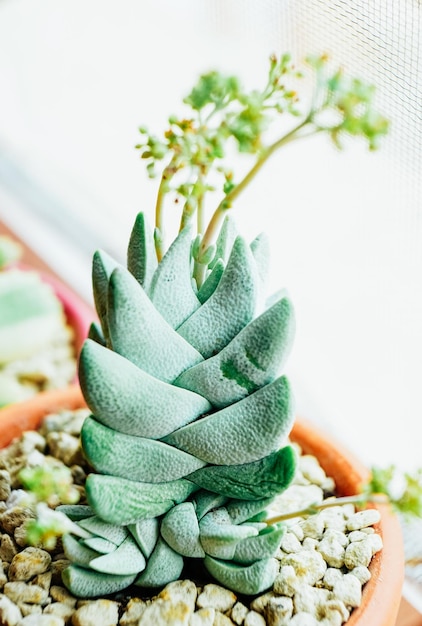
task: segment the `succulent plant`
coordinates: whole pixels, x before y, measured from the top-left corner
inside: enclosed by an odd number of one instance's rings
[[[77,596],[92,597],[121,590],[130,585],[156,588],[180,577],[186,559],[201,561],[208,573],[227,588],[246,594],[256,594],[270,587],[279,569],[275,556],[284,532],[283,524],[266,524],[267,510],[274,497],[287,487],[295,475],[296,457],[287,439],[295,416],[291,386],[282,371],[293,341],[295,315],[288,295],[282,291],[266,299],[265,280],[269,265],[268,241],[262,233],[249,244],[238,233],[226,210],[273,152],[293,139],[326,130],[337,143],[342,131],[364,136],[374,148],[377,137],[385,132],[386,124],[370,107],[372,91],[357,81],[345,84],[340,72],[322,80],[323,58],[312,61],[318,77],[316,95],[310,109],[293,128],[269,145],[263,139],[272,115],[300,116],[296,92],[286,86],[285,79],[297,76],[288,56],[271,60],[268,82],[262,92],[244,93],[236,79],[213,72],[202,77],[185,102],[194,110],[191,118],[172,119],[162,141],[142,130],[143,142],[137,146],[152,176],[158,163],[166,158],[157,197],[155,230],[150,229],[145,214],[137,214],[128,247],[126,268],[100,250],[93,257],[93,289],[100,325],[93,325],[79,358],[79,381],[92,415],[85,420],[81,435],[83,450],[93,470],[86,480],[87,504],[61,507],[81,531],[63,536],[64,551],[72,563],[63,573],[64,584]],[[180,231],[164,253],[162,215],[163,197],[173,192],[183,201]],[[233,173],[221,164],[228,140],[256,160],[241,182],[235,184]],[[222,197],[207,229],[203,222],[204,195],[213,188],[207,177],[213,173],[223,175]],[[330,127],[318,117],[329,109],[338,114]],[[192,215],[197,214],[197,233],[193,227]],[[188,179],[177,178],[187,171]]]
[[[20,257],[22,249],[13,239],[3,236],[0,240],[0,268],[5,270],[0,272],[0,406],[23,400],[35,394],[44,386],[53,385],[52,381],[55,377],[65,385],[69,383],[75,372],[75,360],[73,351],[71,331],[67,324],[62,304],[49,284],[45,283],[37,271],[20,268],[14,264]],[[59,361],[61,365],[62,374],[53,373],[54,366]]]

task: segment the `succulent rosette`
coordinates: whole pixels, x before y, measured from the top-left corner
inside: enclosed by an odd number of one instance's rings
[[[93,258],[93,290],[101,327],[93,327],[79,357],[80,384],[92,415],[85,420],[81,435],[84,453],[94,471],[86,480],[87,505],[61,507],[87,533],[83,539],[68,534],[63,538],[65,553],[72,563],[64,572],[64,582],[75,595],[89,597],[120,590],[133,583],[142,587],[158,587],[180,577],[186,559],[201,559],[211,576],[230,589],[247,594],[256,594],[271,586],[279,568],[275,556],[285,530],[281,524],[269,526],[265,523],[266,510],[274,498],[291,483],[295,470],[295,453],[287,441],[294,417],[294,406],[289,382],[281,372],[293,342],[294,328],[293,306],[284,291],[274,295],[266,306],[263,302],[265,275],[268,264],[267,238],[259,235],[249,246],[228,218],[224,223],[205,279],[199,290],[192,279],[193,245],[190,228],[183,228],[159,264],[143,213],[138,215],[131,233],[127,269],[99,250]]]

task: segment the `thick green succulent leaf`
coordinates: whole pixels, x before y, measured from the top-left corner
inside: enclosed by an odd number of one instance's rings
[[[83,544],[89,548],[90,548],[98,553],[97,556],[100,556],[100,554],[106,554],[112,552],[116,549],[116,545],[110,541],[101,537],[95,536],[83,540]]]
[[[262,500],[241,500],[231,499],[226,505],[229,516],[233,523],[238,524],[248,521],[265,519],[268,517],[266,511],[267,507],[269,507],[273,501],[273,498],[269,498]]]
[[[90,532],[111,542],[117,546],[121,544],[125,540],[128,535],[128,531],[121,526],[113,523],[109,523],[97,515],[93,515],[93,516],[83,519],[78,522],[79,526]]]
[[[128,575],[133,574],[137,574],[145,568],[146,562],[144,555],[131,535],[128,535],[121,545],[112,552],[97,557],[91,561],[89,565],[94,570],[108,574]]]
[[[197,295],[199,300],[202,304],[213,294],[216,288],[219,283],[224,271],[225,267],[224,262],[220,259],[218,259],[211,272],[206,279],[200,288]]]
[[[134,481],[157,483],[179,479],[204,466],[206,463],[187,453],[159,441],[124,434],[103,425],[91,417],[87,417],[84,422],[81,432],[82,447],[86,457],[95,470],[100,473],[127,478]]]
[[[278,526],[268,526],[257,535],[259,536],[247,538],[237,544],[234,555],[233,560],[238,563],[245,564],[251,564],[261,559],[274,557],[280,547],[283,536],[284,536],[286,527],[283,525]]]
[[[296,454],[291,446],[287,446],[263,458],[250,463],[239,465],[220,466],[214,465],[205,467],[190,474],[188,478],[200,487],[231,498],[251,500],[258,500],[275,497],[289,486],[294,477],[296,465]]]
[[[221,560],[206,556],[204,560],[204,564],[208,572],[219,582],[227,588],[239,593],[249,595],[255,595],[263,592],[271,587],[279,570],[279,562],[274,558],[268,558],[257,561],[251,565],[247,566],[240,565],[235,563]]]
[[[106,345],[106,341],[104,337],[102,329],[100,325],[94,322],[92,324],[91,322],[88,332],[88,338],[93,341],[99,344],[104,346]]]
[[[131,361],[136,365],[153,376],[166,382],[172,382],[181,372],[199,362],[203,359],[199,352],[193,347],[168,324],[156,309],[141,286],[130,273],[122,268],[117,268],[110,277],[109,286],[108,320],[112,349]]]
[[[225,507],[221,507],[206,514],[199,522],[200,539],[202,547],[207,554],[214,557],[231,560],[234,556],[237,543],[243,539],[258,535],[258,530],[253,526],[233,524]]]
[[[186,226],[178,235],[169,248],[155,271],[152,281],[149,295],[153,303],[166,321],[174,328],[178,327],[200,306],[200,302],[193,290],[192,285],[191,256],[191,228]]]
[[[101,324],[102,334],[107,345],[109,338],[109,334],[107,314],[108,308],[108,294],[109,280],[112,273],[115,268],[121,265],[112,258],[109,254],[102,250],[98,250],[93,254],[92,269],[92,279],[94,303]]]
[[[135,523],[128,526],[128,528],[134,538],[141,549],[145,557],[149,558],[158,540],[160,531],[158,518],[154,517],[140,520]]]
[[[196,515],[194,505],[190,502],[184,502],[171,509],[164,517],[161,524],[161,535],[170,547],[183,556],[194,558],[203,558],[205,554],[199,539],[199,530],[198,519]]]
[[[65,586],[74,596],[84,598],[92,598],[112,594],[122,590],[131,585],[135,579],[137,575],[114,575],[106,574],[83,568],[73,564],[63,570],[62,575],[62,579]]]
[[[208,268],[212,270],[220,260],[225,264],[229,256],[238,233],[234,220],[229,214],[224,219],[217,238],[216,243],[214,256],[212,260],[208,265]]]
[[[184,427],[165,437],[164,441],[181,449],[211,464],[224,465],[233,465],[251,462],[259,459],[281,447],[292,426],[294,415],[293,401],[289,383],[286,378],[282,376],[254,393],[234,404]]]
[[[78,521],[94,515],[94,511],[87,505],[73,504],[75,505],[60,505],[55,509],[68,517],[73,521]]]
[[[201,307],[195,312],[177,329],[178,333],[206,358],[210,357],[227,345],[240,330],[254,317],[258,292],[258,276],[255,262],[249,247],[241,237],[237,237],[225,270],[215,291]]]
[[[157,484],[149,483],[141,483],[118,477],[94,474],[90,474],[87,478],[86,485],[87,500],[97,515],[110,524],[123,525],[135,524],[138,520],[162,515],[175,505],[186,500],[198,487],[192,482],[182,479]]]
[[[214,509],[224,506],[228,500],[226,497],[216,493],[201,489],[194,495],[193,500],[195,504],[196,514],[198,519],[201,519],[205,514]]]
[[[145,216],[141,211],[136,218],[130,236],[127,253],[127,265],[128,269],[142,286],[148,294],[152,277],[158,265],[157,255],[155,249],[153,235]]]
[[[74,564],[84,567],[88,567],[91,560],[101,555],[98,552],[90,548],[70,534],[65,534],[62,538],[63,551],[67,559],[69,560]]]
[[[269,383],[279,374],[290,352],[294,334],[294,314],[292,304],[288,298],[284,297],[243,328],[235,338],[216,355],[183,372],[175,381],[176,385],[195,392],[205,397],[216,407],[223,407],[237,401]]]
[[[192,421],[202,414],[210,410],[211,406],[207,400],[199,395],[163,382],[142,370],[127,359],[112,351],[90,340],[86,340],[81,351],[79,361],[79,380],[85,400],[98,421],[111,428],[127,434],[157,439]]]
[[[146,568],[136,580],[135,584],[142,587],[151,588],[160,587],[178,579],[180,577],[184,563],[183,557],[175,551],[160,537],[158,540],[153,552],[148,560]]]
[[[264,233],[261,233],[251,242],[250,247],[257,265],[258,273],[263,287],[265,287],[269,272],[270,262],[270,252],[268,236]]]

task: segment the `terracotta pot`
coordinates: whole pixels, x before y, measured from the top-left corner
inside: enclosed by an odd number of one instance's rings
[[[387,505],[377,506],[383,516],[377,530],[382,534],[384,548],[373,557],[370,567],[372,577],[363,589],[363,600],[361,606],[353,611],[346,626],[395,626],[401,597],[404,574],[404,555],[399,521]],[[340,495],[351,495],[357,492],[361,484],[368,477],[368,471],[343,445],[335,441],[312,423],[298,417],[290,437],[302,447],[303,452],[315,455],[328,475],[334,478]],[[74,409],[86,406],[78,385],[72,385],[67,389],[41,393],[33,399],[2,409],[0,421],[0,447],[4,447],[24,431],[37,428],[46,414],[63,408]]]

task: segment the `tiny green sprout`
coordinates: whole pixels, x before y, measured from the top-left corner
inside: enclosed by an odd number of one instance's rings
[[[73,484],[72,474],[69,468],[65,466],[42,465],[44,466],[27,467],[21,470],[19,474],[19,478],[25,489],[31,493],[36,501],[45,502],[51,506],[57,505],[58,503],[69,504],[75,504],[79,499],[79,493]]]
[[[70,469],[66,466],[46,465],[43,466],[27,467],[22,469],[19,474],[19,478],[28,495],[27,506],[33,510],[35,518],[28,521],[26,525],[26,537],[28,544],[38,546],[42,545],[47,549],[54,549],[58,538],[69,531],[80,536],[85,536],[85,531],[63,514],[53,508],[59,504],[74,504],[78,502],[80,495],[74,485]]]
[[[180,230],[196,216],[196,232],[201,235],[201,243],[196,257],[193,274],[198,287],[203,283],[206,269],[207,250],[213,242],[226,212],[255,177],[267,160],[281,148],[298,139],[322,133],[327,134],[338,148],[342,148],[342,136],[347,135],[363,138],[370,150],[375,150],[388,130],[388,121],[374,109],[375,88],[358,79],[345,76],[341,69],[330,70],[328,57],[324,55],[307,58],[306,63],[314,75],[313,93],[308,104],[302,103],[297,90],[298,84],[307,73],[297,69],[288,53],[278,58],[274,55],[270,57],[267,81],[261,89],[246,91],[237,78],[212,71],[202,76],[184,100],[189,112],[179,118],[173,114],[168,120],[168,126],[161,139],[149,133],[146,127],[140,128],[141,140],[136,146],[151,178],[160,175],[155,208],[156,249],[159,262],[165,253],[163,217],[165,200],[170,196],[181,209]],[[224,165],[226,156],[233,154],[233,150],[249,160],[244,172],[238,177]],[[217,194],[216,204],[207,223],[204,215],[208,196]],[[285,129],[280,130],[280,119]]]
[[[25,527],[27,544],[34,546],[42,546],[48,550],[52,550],[56,547],[57,539],[68,533],[75,534],[83,538],[87,538],[91,535],[75,523],[66,515],[58,511],[51,509],[45,502],[37,502],[35,509],[35,518],[28,520]]]

